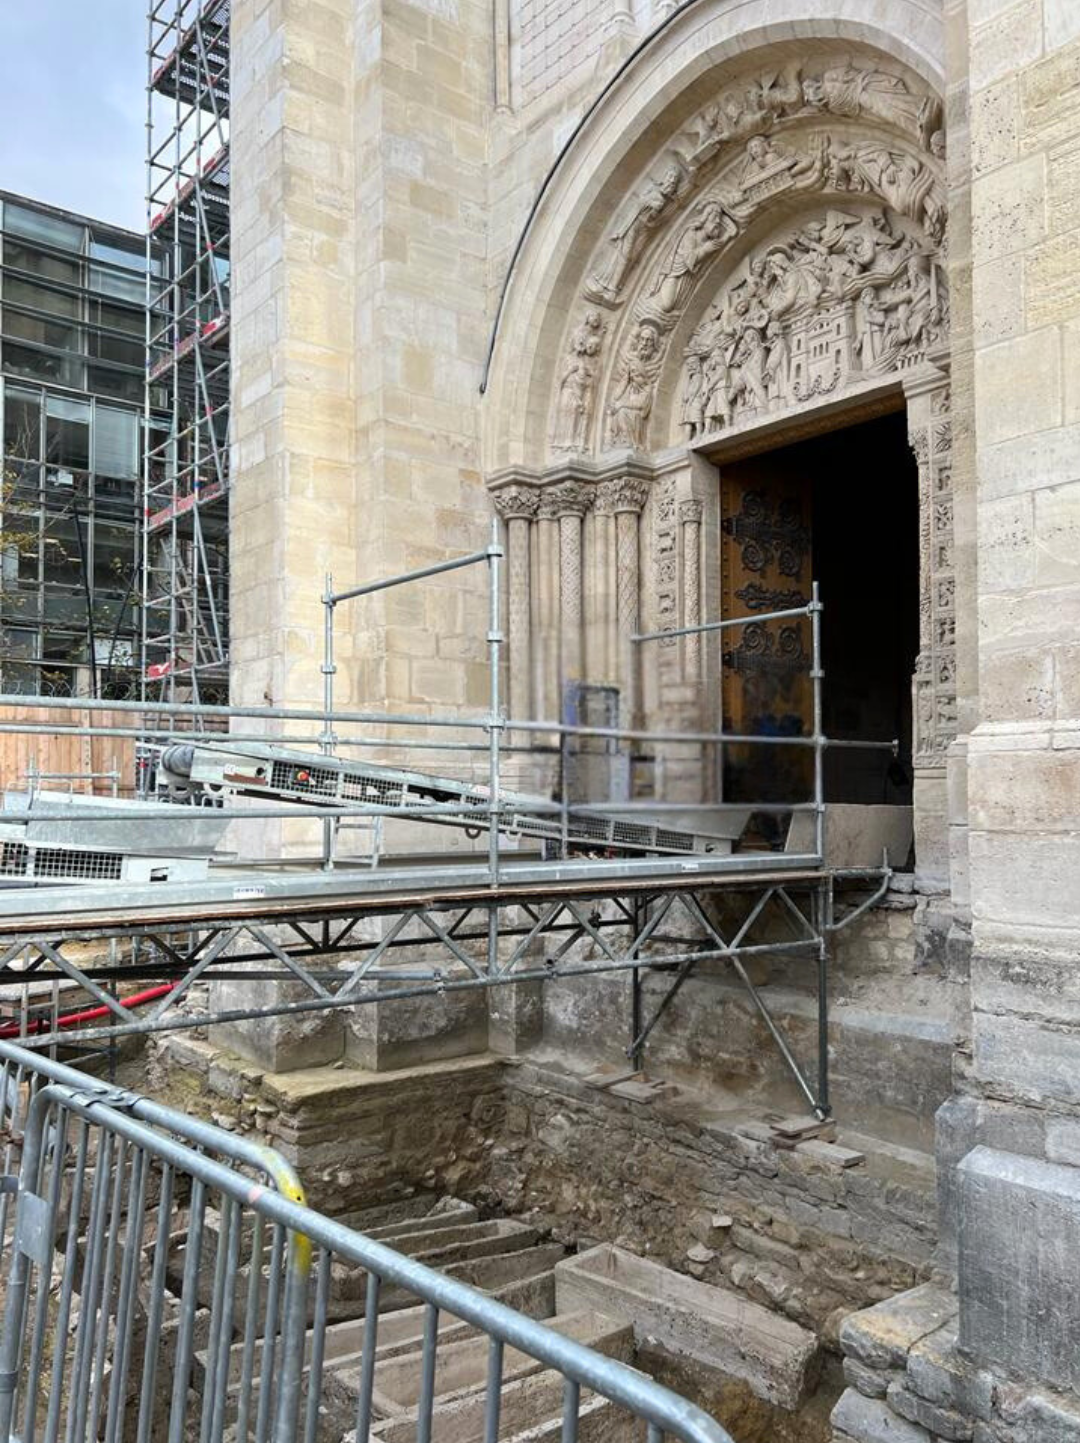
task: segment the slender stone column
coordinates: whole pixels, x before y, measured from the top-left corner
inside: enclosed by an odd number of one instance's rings
[[[582,521],[593,500],[592,491],[580,483],[568,482],[551,489],[550,500],[559,521],[559,557],[560,681],[564,682],[583,679],[583,600]]]
[[[587,660],[590,676],[595,681],[610,684],[617,683],[618,649],[615,550],[615,513],[606,482],[597,487],[594,513],[595,565],[586,600],[587,614]]]
[[[700,500],[691,499],[680,502],[679,513],[682,530],[683,583],[683,625],[688,626],[700,625],[701,620],[701,585],[700,540],[703,505]],[[699,636],[689,636],[684,639],[684,669],[688,683],[699,683],[701,670],[701,645]]]
[[[493,0],[493,34],[495,107],[497,112],[506,113],[512,110],[510,60],[510,9],[509,0]]]
[[[533,590],[533,623],[535,642],[533,649],[534,699],[537,712],[541,719],[557,719],[559,714],[558,688],[559,668],[559,618],[557,512],[552,491],[540,491],[536,525],[536,575]]]
[[[531,525],[538,508],[539,496],[535,489],[528,487],[512,487],[495,493],[494,500],[496,509],[507,526],[507,603],[509,670],[509,701],[511,717],[526,720],[532,716],[531,601],[530,573]]]
[[[601,483],[597,504],[614,513],[616,532],[616,635],[615,654],[621,697],[621,714],[623,727],[634,727],[639,707],[640,689],[638,683],[639,667],[638,648],[629,640],[639,629],[641,590],[640,570],[639,519],[648,496],[648,484],[640,480],[627,479]]]

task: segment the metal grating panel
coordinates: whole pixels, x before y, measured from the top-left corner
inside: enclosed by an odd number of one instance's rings
[[[612,833],[613,839],[616,843],[621,843],[646,846],[652,841],[652,833],[649,827],[638,824],[618,820],[613,823]]]
[[[0,849],[0,873],[7,876],[25,876],[27,872],[29,853],[27,848],[23,843],[5,842]]]
[[[299,794],[332,797],[336,796],[340,773],[325,767],[303,766],[275,760],[272,767],[270,787]]]
[[[74,879],[92,881],[118,881],[122,878],[123,857],[120,853],[97,851],[72,851],[56,848],[35,848],[33,854],[33,876],[38,879]]]

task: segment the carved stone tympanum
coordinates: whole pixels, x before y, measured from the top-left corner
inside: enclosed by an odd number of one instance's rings
[[[948,321],[945,279],[932,249],[912,224],[886,209],[847,211],[832,209],[771,239],[752,254],[709,311],[688,344],[679,415],[689,440],[706,431],[724,429],[747,417],[825,397],[852,383],[916,366],[943,339]]]

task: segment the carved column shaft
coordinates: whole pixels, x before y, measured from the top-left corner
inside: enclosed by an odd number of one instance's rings
[[[700,535],[703,510],[702,502],[688,499],[680,504],[679,512],[682,525],[683,578],[684,612],[683,623],[686,627],[700,625],[702,617],[701,594]],[[701,668],[701,640],[699,635],[684,637],[684,668],[688,682],[699,681]]]
[[[495,75],[495,103],[497,112],[508,112],[511,108],[510,38],[510,9],[509,0],[493,0],[494,71]]]
[[[582,585],[582,517],[580,511],[563,512],[559,518],[560,614],[560,669],[562,682],[581,679],[583,652],[582,636],[583,616]]]
[[[614,517],[610,510],[603,506],[598,495],[594,519],[594,556],[587,603],[587,662],[590,679],[602,683],[614,682],[617,654],[617,614],[615,598],[614,533]]]
[[[583,675],[583,567],[582,520],[592,501],[592,491],[577,483],[570,482],[550,488],[541,498],[541,513],[558,519],[558,624],[559,658],[555,701],[561,711],[561,684],[573,680],[581,680]]]
[[[601,513],[615,514],[615,634],[612,658],[619,687],[621,724],[625,727],[634,727],[638,715],[640,694],[638,648],[630,639],[639,629],[641,591],[639,517],[648,496],[647,483],[632,479],[602,483],[598,490],[597,506]]]
[[[538,507],[538,494],[530,488],[514,488],[495,494],[495,505],[507,527],[507,636],[509,656],[509,706],[512,717],[527,719],[532,715],[531,593],[531,523]]]
[[[558,701],[559,648],[558,615],[559,600],[557,580],[558,572],[557,521],[542,497],[536,527],[537,583],[534,592],[534,626],[535,644],[533,653],[534,693],[537,712],[542,719],[556,719],[559,710]]]

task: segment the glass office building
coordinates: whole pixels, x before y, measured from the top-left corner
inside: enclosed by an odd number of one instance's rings
[[[137,693],[139,675],[141,483],[145,376],[146,268],[144,237],[0,191],[0,410],[3,444],[0,495],[0,690],[30,695],[123,697]]]

